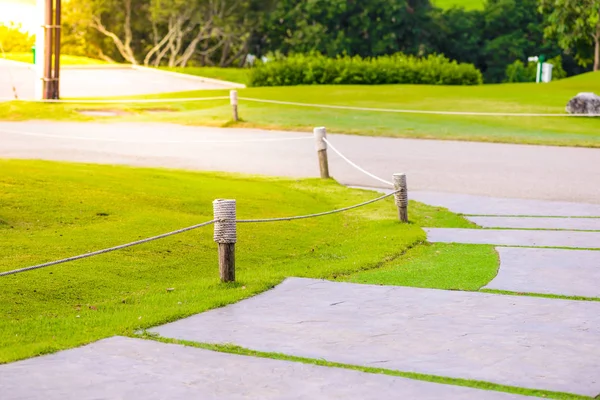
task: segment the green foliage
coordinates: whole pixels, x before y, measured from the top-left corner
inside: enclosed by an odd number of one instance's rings
[[[270,14],[259,34],[261,40],[259,47],[263,54],[272,51],[280,51],[284,54],[317,52],[332,57],[343,54],[368,57],[401,52],[408,54],[421,54],[427,51],[429,39],[434,31],[431,21],[431,13],[432,7],[429,0],[377,0],[359,1],[337,0],[281,0]]]
[[[536,82],[537,67],[537,63],[533,62],[529,62],[527,66],[519,60],[518,60],[508,66],[506,70],[506,77],[505,82],[511,83],[528,82]],[[562,65],[562,58],[560,55],[545,62],[553,65],[552,80],[559,80],[565,78],[567,75]]]
[[[355,84],[374,85],[403,83],[412,84],[451,85],[477,85],[482,83],[481,73],[473,65],[454,62],[442,56],[433,55],[423,58],[398,54],[373,58],[361,58],[361,56],[329,58],[319,54],[295,55],[285,58],[281,58],[258,65],[251,71],[250,80],[250,86],[280,86],[326,84]]]
[[[574,50],[576,58],[581,65],[587,65],[593,59],[595,72],[600,69],[600,0],[539,0],[539,9],[546,17],[545,36],[557,39],[559,45],[566,51]]]
[[[31,55],[31,49],[35,42],[35,37],[26,32],[22,31],[20,25],[11,24],[7,26],[0,24],[0,45],[5,53],[14,52],[29,52]]]

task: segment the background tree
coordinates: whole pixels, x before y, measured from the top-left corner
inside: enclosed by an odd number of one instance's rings
[[[333,57],[341,54],[367,56],[374,56],[399,52],[410,54],[425,54],[429,52],[432,33],[431,15],[432,7],[429,0],[280,0],[261,30],[261,52],[278,51],[284,54],[317,52]]]
[[[539,10],[548,18],[546,19],[547,25],[545,31],[546,36],[556,38],[560,46],[566,51],[574,51],[576,59],[583,65],[587,65],[590,62],[589,51],[593,47],[593,70],[597,72],[600,68],[600,0],[540,0],[539,5]]]

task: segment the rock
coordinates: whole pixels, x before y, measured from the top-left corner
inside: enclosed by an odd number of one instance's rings
[[[584,92],[578,94],[573,98],[569,101],[566,107],[566,111],[571,114],[575,114],[600,115],[600,97],[593,93],[589,92]]]

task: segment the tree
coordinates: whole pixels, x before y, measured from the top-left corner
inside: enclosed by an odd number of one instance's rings
[[[590,60],[587,56],[586,50],[593,47],[593,70],[597,72],[600,68],[600,0],[539,0],[539,10],[546,18],[547,25],[545,29],[545,33],[547,37],[556,38],[560,46],[566,51],[575,51],[577,59],[581,65],[587,65]]]
[[[206,65],[228,66],[235,63],[241,64],[247,55],[250,38],[274,0],[70,0],[64,30],[78,40],[73,40],[74,45],[96,49],[96,56],[106,59],[114,59],[123,60],[129,63],[157,66],[166,64],[171,67],[184,67],[193,61]]]
[[[409,54],[427,54],[429,50],[429,39],[432,34],[431,13],[432,7],[429,0],[280,0],[262,28],[262,54],[271,51],[285,54],[318,52],[331,57],[343,54],[367,57],[402,52]]]

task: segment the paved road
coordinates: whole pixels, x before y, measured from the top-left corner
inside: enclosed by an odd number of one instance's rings
[[[73,97],[97,97],[137,95],[194,90],[213,89],[226,89],[230,86],[215,83],[202,81],[195,77],[177,76],[152,71],[136,70],[127,67],[119,68],[92,68],[88,67],[76,68],[69,67],[61,69],[61,96],[66,98]],[[32,99],[34,95],[34,89],[35,73],[32,65],[7,61],[0,59],[0,99],[14,98],[13,85],[20,99]]]
[[[0,123],[0,157],[17,158],[30,158],[212,170],[299,177],[319,176],[314,146],[310,134],[254,130],[207,128],[160,124],[47,123],[43,122],[9,123]],[[352,160],[381,177],[388,178],[395,172],[407,172],[410,190],[447,192],[502,197],[569,201],[600,204],[600,149],[573,148],[363,137],[341,135],[330,135],[329,139]],[[352,185],[375,186],[382,185],[352,168],[330,151],[330,163],[333,176],[341,182]],[[230,143],[216,143],[211,141],[235,141]]]

